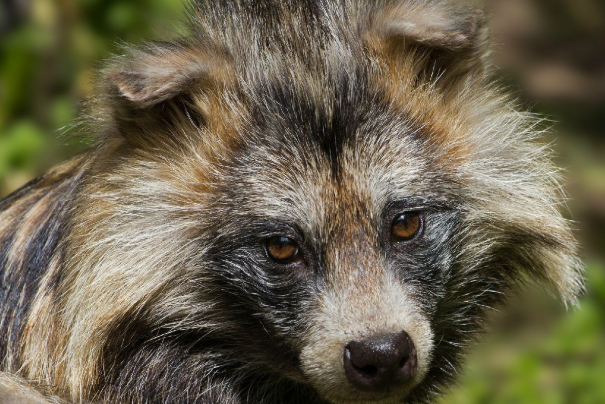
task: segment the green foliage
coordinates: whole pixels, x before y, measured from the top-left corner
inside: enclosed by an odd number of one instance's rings
[[[48,0],[30,0],[22,3],[29,5],[24,15],[9,3],[0,5],[0,13],[6,13],[8,17],[0,20],[0,198],[56,163],[68,157],[81,148],[76,145],[66,145],[67,140],[59,135],[76,115],[77,102],[93,92],[96,69],[102,60],[120,51],[120,43],[137,43],[145,39],[166,39],[178,28],[184,1],[154,0],[66,0],[59,2]],[[3,23],[12,23],[11,29],[3,33]]]
[[[48,138],[42,130],[31,122],[25,120],[17,123],[10,127],[0,139],[0,177],[5,175],[13,170],[27,170],[35,166],[43,151],[48,145]]]

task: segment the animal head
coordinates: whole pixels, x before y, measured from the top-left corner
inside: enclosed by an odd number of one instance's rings
[[[235,374],[242,386],[261,374],[269,378],[264,395],[288,383],[313,392],[329,403],[392,403],[404,400],[425,400],[456,372],[463,349],[484,324],[487,309],[504,301],[507,293],[529,278],[542,283],[570,304],[583,287],[575,243],[567,223],[558,211],[562,198],[548,150],[535,141],[541,132],[536,118],[521,111],[490,82],[483,14],[431,1],[382,1],[371,3],[344,1],[243,2],[201,2],[195,5],[190,37],[175,43],[155,43],[125,52],[106,68],[103,82],[104,96],[95,106],[95,129],[101,133],[100,158],[91,163],[96,180],[85,184],[78,202],[81,210],[72,230],[72,270],[65,283],[79,292],[65,299],[65,316],[73,337],[64,343],[66,375],[77,391],[84,368],[120,369],[120,377],[133,377],[122,365],[129,352],[164,344],[195,359],[206,375]],[[102,371],[85,373],[92,380]]]

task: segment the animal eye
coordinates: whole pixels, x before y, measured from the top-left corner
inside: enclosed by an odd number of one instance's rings
[[[393,241],[398,242],[411,240],[421,231],[422,225],[422,217],[420,213],[416,212],[410,212],[401,214],[394,219],[391,226],[391,237]]]
[[[266,245],[266,251],[270,258],[276,262],[282,264],[288,264],[301,261],[303,257],[298,244],[288,237],[276,236],[267,240]]]

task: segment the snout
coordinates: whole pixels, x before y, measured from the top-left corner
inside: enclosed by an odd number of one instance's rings
[[[315,324],[305,337],[300,357],[300,365],[305,381],[309,382],[328,403],[341,404],[353,402],[379,404],[402,402],[424,380],[432,361],[434,338],[430,320],[418,307],[414,299],[408,297],[408,291],[396,280],[386,275],[381,283],[361,290],[340,288],[323,291],[317,311],[308,312]]]
[[[378,334],[361,341],[350,341],[345,347],[343,355],[344,371],[347,379],[354,387],[360,390],[373,392],[388,391],[393,387],[400,386],[413,378],[417,370],[417,353],[413,342],[407,332],[403,331],[399,333]]]

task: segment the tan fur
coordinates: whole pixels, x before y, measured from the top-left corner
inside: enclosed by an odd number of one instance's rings
[[[44,396],[40,391],[40,386],[35,387],[27,383],[22,379],[0,371],[0,402],[3,404],[64,404],[66,402],[55,396]]]

